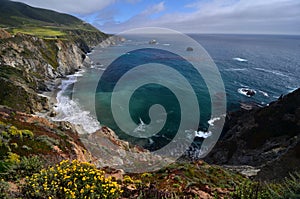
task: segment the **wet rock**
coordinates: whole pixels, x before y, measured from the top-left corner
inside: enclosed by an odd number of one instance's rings
[[[192,51],[195,50],[191,47],[187,47],[186,51]]]
[[[153,45],[158,43],[157,42],[155,39],[151,39],[153,40],[149,41],[149,44]]]
[[[57,116],[57,112],[53,110],[51,112],[50,110],[49,117],[53,117]]]

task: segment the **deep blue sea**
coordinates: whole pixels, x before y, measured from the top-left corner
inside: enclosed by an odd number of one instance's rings
[[[58,97],[58,120],[67,120],[80,125],[88,132],[92,132],[99,127],[97,120],[103,125],[107,125],[115,131],[120,138],[127,140],[134,144],[138,144],[151,150],[156,150],[171,141],[174,137],[181,121],[182,117],[179,110],[182,106],[175,93],[166,86],[161,86],[159,82],[164,81],[178,89],[183,96],[188,96],[190,91],[173,75],[160,71],[159,64],[163,64],[173,67],[187,79],[196,94],[201,112],[200,120],[195,130],[205,133],[215,117],[225,117],[212,115],[211,108],[212,104],[206,83],[201,76],[190,65],[187,61],[173,52],[174,48],[185,56],[192,52],[186,50],[189,44],[184,46],[171,36],[167,36],[162,40],[157,36],[155,43],[149,45],[149,37],[136,36],[129,36],[125,42],[121,42],[117,45],[105,48],[96,47],[89,56],[94,64],[90,67],[62,82],[62,91]],[[264,106],[277,99],[280,95],[289,93],[300,87],[300,36],[266,35],[216,35],[190,34],[189,36],[201,45],[213,60],[223,79],[227,101],[227,112],[236,110],[240,107],[240,103],[253,103]],[[154,104],[160,104],[163,108],[166,115],[155,121],[162,124],[162,129],[153,136],[135,138],[134,136],[123,133],[126,128],[134,128],[128,124],[121,130],[115,120],[113,114],[111,101],[113,92],[117,93],[119,98],[114,105],[116,114],[123,116],[128,113],[132,121],[139,126],[132,131],[142,134],[147,132],[147,125],[151,122],[149,112],[150,107]],[[113,90],[124,74],[134,67],[149,63],[147,70],[138,71],[123,78],[125,82],[120,89]],[[146,84],[133,90],[127,83],[137,84],[149,78],[156,82]],[[256,93],[251,97],[246,95],[243,89],[252,89]],[[153,44],[157,47],[161,46],[163,50],[152,50]],[[124,104],[128,95],[130,95],[127,108]],[[192,106],[187,101],[184,106]],[[151,74],[156,74],[153,80]],[[155,63],[157,67],[150,66]],[[138,50],[132,51],[133,47]],[[166,121],[162,122],[165,117]]]

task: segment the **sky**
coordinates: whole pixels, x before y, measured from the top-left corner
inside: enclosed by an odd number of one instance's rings
[[[224,33],[247,34],[285,34],[300,35],[300,0],[84,0],[15,0],[26,3],[32,6],[50,9],[74,15],[90,23],[104,32],[109,33],[117,33],[135,28],[148,27],[155,27],[168,28],[185,33]]]

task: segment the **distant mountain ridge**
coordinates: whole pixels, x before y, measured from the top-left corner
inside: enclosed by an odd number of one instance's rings
[[[0,0],[0,24],[5,26],[18,26],[27,24],[46,25],[68,25],[66,26],[75,25],[79,25],[84,22],[75,17],[67,14],[60,13],[53,11],[45,9],[39,8],[35,8],[20,2],[15,2],[7,0]]]

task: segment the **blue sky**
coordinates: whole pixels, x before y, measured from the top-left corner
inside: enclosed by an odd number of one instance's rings
[[[232,33],[255,34],[300,34],[300,0],[84,0],[21,0],[17,0],[31,5],[55,10],[72,14],[92,24],[101,30],[108,33],[116,33],[134,28],[147,27],[151,26],[169,28],[186,33]]]

